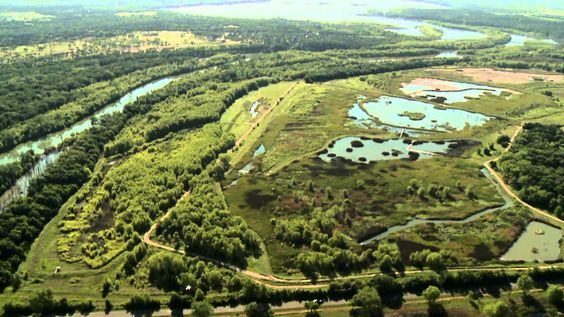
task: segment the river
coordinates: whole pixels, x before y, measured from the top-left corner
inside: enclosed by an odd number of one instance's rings
[[[0,210],[4,209],[10,202],[17,198],[27,196],[30,181],[44,172],[48,165],[56,161],[61,153],[57,148],[64,141],[76,134],[84,131],[92,127],[92,119],[101,117],[105,115],[122,111],[126,105],[135,101],[139,98],[164,87],[181,76],[171,76],[153,81],[134,89],[123,96],[117,101],[109,104],[92,115],[87,117],[63,130],[49,134],[39,139],[20,144],[10,151],[0,154],[0,165],[12,163],[17,161],[22,153],[33,150],[34,154],[41,155],[40,159],[35,163],[32,169],[16,181],[15,185],[9,189],[0,196]]]
[[[92,125],[91,118],[99,118],[104,115],[122,111],[125,105],[133,102],[139,98],[163,87],[173,81],[176,77],[170,76],[148,83],[137,88],[124,95],[117,101],[106,106],[92,115],[87,117],[63,130],[49,134],[36,140],[31,141],[20,144],[16,147],[8,152],[0,154],[0,165],[8,164],[18,161],[20,155],[32,149],[35,155],[40,155],[51,149],[55,148],[60,145],[63,141],[71,137],[75,134],[82,132],[90,128]]]

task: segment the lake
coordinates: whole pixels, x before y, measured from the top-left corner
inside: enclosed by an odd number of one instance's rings
[[[528,39],[529,41],[529,38],[525,36],[513,34],[511,35],[511,39],[507,44],[506,42],[505,46],[523,46]]]
[[[369,22],[392,26],[388,30],[399,34],[411,36],[421,36],[425,35],[418,28],[427,23],[415,20],[385,16],[381,14],[401,8],[444,9],[448,7],[439,4],[425,1],[402,0],[390,1],[358,0],[353,2],[332,0],[321,1],[274,0],[269,1],[249,2],[209,4],[204,4],[185,6],[170,9],[176,12],[186,13],[195,15],[228,17],[235,18],[264,19],[282,18],[293,20],[305,20],[327,22]],[[443,32],[441,40],[466,40],[481,39],[487,37],[484,33],[432,25]],[[379,12],[375,15],[369,12]]]
[[[441,26],[433,26],[438,29],[443,33],[440,39],[445,41],[452,40],[477,40],[487,38],[486,34],[480,32],[463,29],[450,28]]]
[[[479,113],[475,113],[459,109],[449,108],[439,108],[432,104],[420,101],[390,96],[382,96],[374,101],[367,101],[363,106],[367,113],[383,124],[407,128],[440,131],[444,132],[448,131],[464,129],[467,125],[472,126],[478,126],[482,125],[492,118]],[[403,115],[406,111],[425,115],[422,119],[415,120],[407,116]]]
[[[362,109],[359,103],[361,99],[357,102],[348,110],[348,118],[353,122],[355,126],[367,129],[381,129],[390,132],[396,133],[401,136],[408,136],[415,137],[419,136],[423,134],[427,134],[427,132],[421,130],[417,130],[409,129],[399,127],[384,125],[379,123],[367,114],[365,110]]]
[[[173,11],[197,15],[239,18],[264,19],[281,18],[296,20],[307,20],[331,22],[332,21],[370,21],[369,17],[359,17],[359,15],[365,14],[372,10],[376,10],[379,12],[386,12],[400,8],[426,8],[430,9],[445,8],[445,6],[424,1],[408,0],[383,1],[373,0],[337,1],[338,0],[315,1],[285,0],[272,0],[270,1],[242,1],[234,3],[201,4],[178,7],[172,9]]]
[[[409,151],[424,151],[418,154],[418,159],[432,158],[433,153],[442,154],[446,153],[450,144],[457,143],[454,141],[440,142],[441,144],[431,142],[427,142],[412,146],[410,150],[408,147],[411,142],[405,142],[401,139],[379,140],[368,139],[354,136],[337,139],[331,146],[327,148],[326,152],[319,155],[319,158],[327,162],[331,162],[333,158],[337,157],[352,161],[356,163],[365,163],[385,160],[410,159]],[[425,152],[432,152],[432,153],[423,153]]]
[[[535,40],[537,39],[530,38],[526,36],[514,34],[511,35],[511,40],[507,43],[504,45],[508,47],[517,46],[521,46],[525,45],[527,41],[534,42],[539,42],[543,44],[554,45],[558,45],[558,42],[555,41],[551,39]]]

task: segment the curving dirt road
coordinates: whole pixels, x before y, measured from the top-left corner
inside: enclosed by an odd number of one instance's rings
[[[286,279],[277,277],[273,275],[268,275],[240,268],[234,265],[198,254],[189,252],[188,251],[187,255],[211,262],[219,266],[226,268],[250,278],[256,282],[273,289],[315,289],[328,287],[331,281],[362,279],[372,278],[384,274],[380,272],[360,274],[330,278],[321,278],[315,283],[308,279]],[[512,267],[502,266],[493,266],[491,267],[471,268],[465,267],[453,268],[449,268],[449,272],[460,272],[464,271],[468,272],[491,271],[508,271],[519,272],[531,270],[531,266],[516,266]],[[186,255],[185,251],[179,250],[151,239],[151,236],[158,226],[158,221],[143,235],[143,240],[147,245],[167,251]],[[408,270],[403,273],[409,275],[419,274],[425,272],[430,272],[430,270]],[[543,265],[535,267],[542,269],[546,269],[560,267],[557,265]],[[160,218],[159,222],[167,219],[170,215],[172,208]],[[188,199],[191,193],[187,192],[181,199]]]
[[[163,215],[157,223],[153,224],[149,230],[143,236],[143,240],[147,245],[167,251],[197,257],[203,260],[211,262],[219,266],[232,270],[245,276],[253,280],[258,283],[273,289],[311,289],[324,288],[329,286],[329,282],[339,280],[365,279],[384,274],[380,272],[360,274],[330,278],[321,278],[315,283],[308,279],[290,279],[280,278],[273,275],[268,275],[244,269],[234,265],[198,254],[179,250],[151,239],[151,235],[156,229],[159,222],[167,219],[170,215],[172,207],[167,213]],[[563,225],[563,221],[548,213],[530,205],[523,201],[513,193],[509,186],[505,183],[501,177],[490,165],[492,161],[497,161],[500,157],[484,162],[484,165],[495,178],[498,182],[503,190],[514,199],[534,212],[543,216],[554,220]],[[449,272],[507,271],[519,272],[531,270],[532,266],[493,266],[489,267],[467,267],[449,268]],[[517,128],[512,137],[509,145],[504,151],[509,151],[517,136],[522,130],[522,125]],[[404,272],[405,275],[412,275],[431,271],[429,270],[409,270]],[[541,269],[557,268],[560,265],[542,265],[534,267]],[[180,200],[189,199],[190,192],[186,192]]]
[[[526,207],[532,211],[532,212],[549,219],[561,225],[564,225],[564,221],[553,215],[548,212],[533,206],[527,203],[520,198],[513,192],[510,186],[506,183],[498,172],[491,167],[491,163],[499,160],[501,156],[488,161],[483,164],[494,177],[504,191],[510,196],[522,205]],[[520,125],[515,131],[511,138],[510,142],[508,146],[504,151],[505,152],[509,151],[514,143],[515,140],[518,135],[523,129],[523,125]]]

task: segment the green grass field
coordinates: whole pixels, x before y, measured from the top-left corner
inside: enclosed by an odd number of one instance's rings
[[[0,20],[5,19],[9,21],[27,22],[36,21],[47,21],[56,17],[55,16],[42,14],[34,11],[22,11],[18,12],[0,12]]]

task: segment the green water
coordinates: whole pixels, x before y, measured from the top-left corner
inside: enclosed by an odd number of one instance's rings
[[[557,260],[560,254],[560,239],[562,239],[562,230],[538,221],[532,221],[518,239],[511,247],[501,258],[501,260],[508,261],[528,261],[526,262],[541,261],[539,262]],[[545,234],[536,234],[541,230]]]

